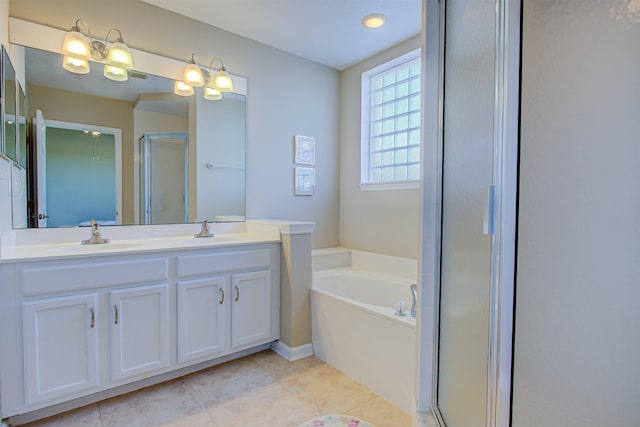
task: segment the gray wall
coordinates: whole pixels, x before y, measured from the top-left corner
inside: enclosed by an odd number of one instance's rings
[[[392,48],[347,69],[342,72],[340,130],[341,143],[340,154],[340,245],[354,249],[414,259],[418,259],[419,243],[420,195],[419,189],[402,190],[364,191],[360,190],[361,96],[361,73],[421,46],[420,36],[416,36]]]
[[[524,5],[520,200],[516,310],[513,426],[637,426],[640,419],[640,311],[637,306],[640,299],[640,151],[639,134],[640,88],[638,84],[640,25],[637,15],[634,23],[626,10],[626,3],[596,0],[525,0]]]
[[[339,191],[338,182],[340,73],[335,70],[219,29],[136,0],[112,0],[107,4],[92,0],[11,0],[9,15],[67,30],[79,16],[90,22],[92,32],[102,37],[111,27],[118,27],[130,46],[169,57],[187,61],[195,51],[204,63],[215,57],[222,57],[229,72],[248,78],[247,127],[247,215],[249,219],[270,218],[312,221],[317,223],[313,239],[313,247],[327,247],[338,245]],[[293,138],[296,133],[316,137],[316,190],[313,197],[294,197],[293,192]],[[286,84],[282,84],[282,76],[287,76]]]

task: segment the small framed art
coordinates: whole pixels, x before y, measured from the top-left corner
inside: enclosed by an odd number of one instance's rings
[[[315,165],[315,138],[306,136],[295,135],[294,139],[295,153],[295,163],[300,164]]]
[[[315,183],[315,168],[301,167],[295,167],[294,178],[294,195],[309,196],[313,195],[314,191]]]

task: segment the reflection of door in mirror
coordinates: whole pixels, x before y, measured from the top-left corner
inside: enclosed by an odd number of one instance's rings
[[[26,114],[26,97],[22,85],[18,82],[18,103],[17,128],[18,136],[17,140],[18,150],[18,163],[22,168],[26,168],[27,160],[27,137]]]
[[[160,224],[181,223],[188,222],[188,132],[164,133],[145,133],[139,142],[140,154],[140,201],[142,217],[140,222],[144,224]]]
[[[3,104],[3,121],[5,146],[4,151],[8,158],[17,161],[17,155],[16,144],[17,138],[16,127],[16,95],[15,72],[8,55],[6,48],[2,48],[2,84]]]
[[[120,223],[121,185],[121,166],[120,162],[121,138],[120,130],[83,124],[45,120],[41,112],[37,112],[35,124],[38,159],[38,215],[40,227],[52,227],[86,225],[93,219],[105,225]]]

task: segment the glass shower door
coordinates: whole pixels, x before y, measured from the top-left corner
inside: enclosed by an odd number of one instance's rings
[[[140,176],[141,204],[144,208],[142,213],[144,217],[142,223],[147,224],[160,224],[183,223],[188,222],[188,133],[147,133],[140,140],[140,151],[143,171]]]
[[[489,350],[492,238],[483,231],[487,199],[487,191],[493,180],[494,97],[494,69],[496,9],[496,0],[458,0],[446,2],[444,64],[445,68],[444,103],[442,217],[440,317],[437,402],[439,411],[448,427],[487,425],[487,413],[489,370]]]

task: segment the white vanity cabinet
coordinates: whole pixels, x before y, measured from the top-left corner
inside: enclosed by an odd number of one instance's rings
[[[179,255],[177,259],[178,291],[178,363],[195,361],[218,354],[227,354],[276,340],[279,336],[279,253],[273,248],[259,248],[236,252],[220,252]]]
[[[0,394],[3,417],[13,417],[53,406],[68,409],[138,388],[182,375],[266,348],[279,337],[280,271],[280,244],[276,242],[251,244],[134,252],[122,254],[71,256],[6,263],[0,263],[0,335],[3,341],[0,347]]]
[[[225,332],[228,328],[227,316],[228,294],[225,290],[225,277],[221,275],[202,279],[178,281],[177,288],[178,344],[178,363],[182,364],[188,362],[218,355],[225,351]]]
[[[231,344],[232,348],[239,348],[263,341],[271,336],[272,322],[271,291],[270,270],[247,273],[233,274],[231,280],[233,301],[232,299]]]
[[[29,404],[33,404],[84,391],[90,391],[98,386],[98,343],[99,325],[97,321],[98,298],[96,292],[78,295],[27,302],[23,303],[23,330],[26,398]]]
[[[109,291],[109,297],[111,312],[110,328],[111,332],[111,380],[117,380],[132,377],[167,368],[170,362],[169,331],[169,289],[168,284],[142,286]]]

